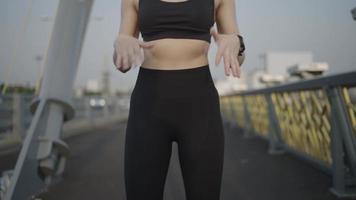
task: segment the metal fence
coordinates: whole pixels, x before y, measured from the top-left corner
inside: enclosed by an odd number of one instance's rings
[[[236,125],[243,130],[245,136],[257,136],[266,139],[269,143],[269,153],[273,154],[287,152],[291,153],[307,161],[332,176],[333,180],[333,185],[329,190],[339,197],[356,197],[356,72],[345,73],[307,80],[283,84],[276,86],[240,92],[235,94],[220,96],[220,103],[222,115],[225,121],[231,125]]]
[[[20,147],[21,149],[14,169],[3,171],[0,175],[0,199],[26,199],[23,197],[35,197],[43,191],[47,190],[49,185],[53,182],[59,181],[64,170],[66,161],[69,155],[70,150],[67,144],[61,139],[78,134],[82,134],[94,128],[99,128],[126,119],[130,105],[130,95],[123,96],[119,97],[111,96],[104,97],[100,96],[91,96],[79,98],[72,98],[64,103],[58,100],[46,98],[40,99],[36,96],[15,94],[13,95],[0,96],[0,153],[14,147]],[[51,118],[48,114],[51,109],[59,108],[58,105],[63,105],[64,109],[57,115],[60,123],[60,127],[53,127],[53,123],[56,119]]]
[[[30,111],[30,105],[35,96],[31,95],[23,94],[11,94],[9,95],[0,95],[0,144],[4,143],[7,140],[22,140],[26,133],[26,131],[29,127],[33,116]],[[89,119],[104,116],[106,116],[117,113],[123,113],[120,111],[127,111],[129,104],[129,97],[126,98],[122,97],[109,97],[91,96],[93,97],[72,98],[72,104],[75,111],[75,116],[73,120],[85,119]]]
[[[6,133],[17,131],[19,131],[21,126],[22,127],[28,127],[31,119],[31,116],[29,108],[32,97],[31,95],[20,95],[17,94],[13,95],[0,95],[0,138]]]

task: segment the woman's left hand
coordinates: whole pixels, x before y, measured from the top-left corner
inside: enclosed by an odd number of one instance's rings
[[[211,28],[210,32],[218,46],[218,49],[215,61],[216,66],[217,64],[218,66],[220,62],[222,57],[224,58],[224,63],[225,73],[228,77],[232,71],[233,76],[240,78],[241,71],[240,70],[240,64],[238,61],[238,55],[240,47],[240,43],[239,39],[236,34],[221,34],[217,33],[215,29]]]

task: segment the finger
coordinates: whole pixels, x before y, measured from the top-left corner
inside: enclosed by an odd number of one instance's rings
[[[116,57],[115,64],[117,69],[121,68],[121,65],[122,61],[121,63],[122,59],[122,56],[119,54],[117,54],[117,59]]]
[[[234,57],[233,53],[228,54],[230,55],[230,59],[231,67],[233,75],[237,77],[237,71],[236,66],[237,68],[236,64],[235,59],[236,61],[235,55]]]
[[[135,64],[136,66],[140,65],[140,48],[139,47],[135,47],[134,49],[135,53]]]
[[[132,58],[130,57],[133,57],[129,54],[131,54],[129,48],[126,52],[127,60],[127,66],[126,64],[125,69],[130,68],[132,61],[131,60]]]
[[[123,55],[121,54],[117,54],[116,65],[117,66],[116,69],[121,71],[123,67]]]
[[[238,55],[239,50],[238,50],[235,48],[233,48],[234,50],[232,55],[231,55],[233,59],[233,61],[235,64],[235,70],[237,74],[237,77],[240,77],[240,65]]]
[[[138,63],[137,59],[137,55],[133,55],[132,60],[131,68],[135,68],[138,64],[136,63]]]
[[[218,48],[218,51],[215,58],[215,64],[216,66],[220,64],[221,59],[222,55],[222,51],[221,48]]]
[[[220,46],[219,48],[218,46],[218,51],[216,57],[215,62],[216,66],[217,64],[218,66],[221,61],[221,59],[223,55],[225,48],[224,46]]]
[[[118,64],[119,68],[117,68],[121,70],[123,68],[124,64],[124,57],[121,53],[120,58],[120,60],[118,62],[119,66]]]
[[[235,58],[235,64],[236,62],[235,66],[236,65],[237,76],[239,79],[241,75],[240,66],[240,65],[237,58]]]
[[[237,68],[238,76],[238,78],[241,78],[241,69],[239,65]]]
[[[131,69],[129,68],[125,68],[127,69],[122,69],[121,72],[125,73]]]
[[[237,73],[237,77],[241,78],[240,77],[241,73],[240,72],[240,64],[238,58],[238,56],[234,56],[234,60],[236,68]]]
[[[135,66],[135,53],[134,48],[129,48],[128,52],[129,56],[129,65],[130,69],[134,64]]]
[[[133,68],[136,68],[139,64],[139,50],[138,52],[135,48],[134,50],[134,63]]]
[[[154,43],[151,41],[148,42],[140,41],[139,42],[140,47],[145,48],[150,48],[154,46]]]
[[[229,68],[227,67],[227,65],[224,65],[225,74],[226,76],[229,76],[229,71],[230,71]],[[224,59],[225,60],[225,59]],[[225,62],[225,61],[224,62]]]
[[[237,70],[238,76],[240,79],[241,75],[241,70],[240,65],[237,58],[236,57],[236,62],[237,68],[236,67]]]
[[[227,53],[224,53],[223,57],[224,59],[224,65],[225,71],[227,76],[229,76],[231,71],[230,72],[230,68],[229,57]]]
[[[122,59],[122,65],[121,69],[126,69],[128,66],[128,61],[129,57],[128,59],[128,53],[124,52],[122,56],[123,61]]]

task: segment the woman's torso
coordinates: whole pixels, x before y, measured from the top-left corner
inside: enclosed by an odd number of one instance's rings
[[[197,39],[177,38],[160,38],[162,39],[153,40],[154,45],[152,48],[144,49],[144,60],[141,66],[145,68],[162,69],[181,69],[192,68],[202,66],[208,64],[208,52],[210,44],[206,41]],[[175,3],[185,1],[195,1],[193,0],[164,0],[163,4],[170,4],[166,6],[176,6]],[[219,0],[211,0],[214,1],[214,21],[215,22],[216,5],[221,1]],[[138,10],[140,1],[143,0],[135,0],[137,10]],[[155,1],[163,1],[161,0],[152,0]],[[163,5],[161,9],[165,9]]]

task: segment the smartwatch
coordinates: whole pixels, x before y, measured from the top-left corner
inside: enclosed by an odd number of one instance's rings
[[[244,38],[240,35],[237,35],[238,39],[239,37],[240,43],[240,47],[238,55],[239,56],[243,55],[241,54],[244,53],[245,49],[245,45],[243,39]]]

